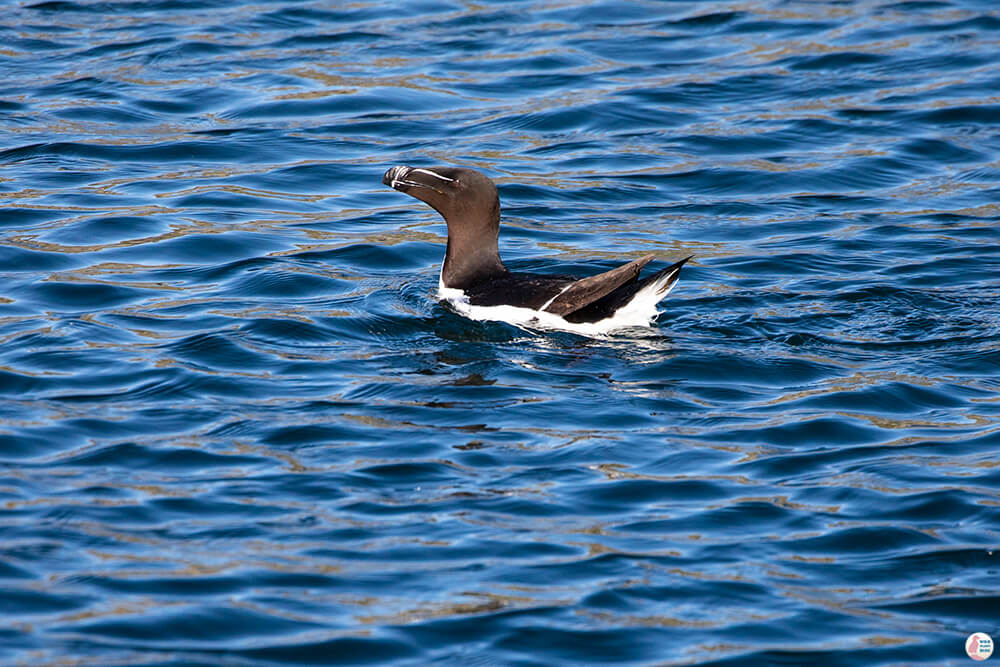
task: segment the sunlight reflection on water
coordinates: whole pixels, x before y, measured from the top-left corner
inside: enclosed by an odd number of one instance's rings
[[[990,2],[725,2],[381,3],[79,2],[18,3],[0,19],[4,73],[0,109],[0,445],[2,662],[14,664],[195,664],[513,662],[936,664],[960,659],[964,638],[995,623],[998,407],[998,185],[997,12]],[[654,328],[602,340],[464,320],[434,302],[445,231],[437,214],[380,186],[386,166],[466,164],[495,178],[505,207],[500,249],[511,268],[548,273],[590,273],[651,251],[665,263],[695,253]]]

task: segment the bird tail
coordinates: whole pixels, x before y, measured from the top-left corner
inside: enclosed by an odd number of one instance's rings
[[[631,302],[641,301],[645,302],[651,300],[653,306],[664,298],[673,287],[679,278],[682,266],[694,256],[692,255],[681,260],[640,281],[637,285],[637,289]]]
[[[597,301],[564,317],[571,322],[594,322],[603,318],[621,315],[627,319],[647,322],[655,318],[658,312],[657,306],[666,296],[678,280],[682,266],[694,256],[689,256],[667,267],[644,279],[624,285]]]

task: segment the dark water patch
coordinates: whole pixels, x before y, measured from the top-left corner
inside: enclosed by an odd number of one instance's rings
[[[293,645],[279,645],[240,650],[235,652],[248,658],[299,664],[317,661],[328,661],[331,655],[345,664],[383,664],[387,661],[418,658],[422,652],[415,644],[394,637],[394,632],[387,636],[371,637],[342,637],[319,642],[303,642]]]
[[[971,18],[953,22],[945,22],[924,26],[924,29],[936,32],[964,33],[967,31],[1000,31],[1000,18],[990,14],[986,14]]]
[[[147,47],[160,46],[166,44],[171,44],[175,40],[168,38],[161,38],[159,39],[152,39],[140,40],[133,42],[122,42],[111,44],[105,44],[85,51],[76,55],[83,58],[102,58],[116,55],[121,53],[130,54],[147,49]]]
[[[439,258],[443,254],[441,246],[423,243],[406,243],[399,245],[381,245],[361,243],[315,252],[298,253],[297,259],[322,262],[327,265],[342,269],[346,266],[367,267],[384,267],[393,271],[401,271],[421,265]]]
[[[268,368],[270,361],[265,355],[257,354],[238,344],[229,337],[216,334],[204,334],[189,337],[171,344],[164,350],[169,354],[190,363],[216,369],[227,368],[248,370]]]
[[[54,142],[37,144],[6,150],[0,153],[0,160],[23,160],[48,156],[64,158],[71,157],[98,160],[104,162],[135,162],[146,163],[150,160],[157,163],[168,162],[193,163],[238,161],[256,153],[237,146],[226,147],[207,142],[172,142],[142,146],[118,146],[94,144]],[[257,150],[258,159],[264,159],[264,154]]]
[[[602,511],[621,511],[622,506],[652,504],[665,501],[669,499],[675,502],[692,501],[703,501],[717,499],[725,494],[714,484],[693,480],[664,481],[642,480],[610,482],[598,488],[588,488],[586,492],[586,503],[595,507],[606,508]]]
[[[937,521],[952,523],[966,519],[974,521],[978,514],[987,510],[977,507],[960,493],[939,491],[926,493],[914,494],[902,499],[897,509],[893,512],[887,513],[888,517],[896,516],[902,520]]]
[[[905,10],[928,11],[950,7],[952,3],[936,0],[908,0],[906,1],[889,4],[885,6],[885,10]]]
[[[975,150],[944,141],[932,139],[918,139],[909,142],[900,148],[901,152],[912,156],[937,162],[952,163],[981,162],[984,156]]]
[[[519,95],[518,91],[528,88],[537,90],[550,91],[571,88],[580,83],[586,76],[585,74],[547,73],[543,74],[519,74],[481,84],[464,84],[457,88],[470,95],[487,95],[497,97],[515,97]],[[544,66],[543,71],[551,69]]]
[[[906,550],[933,544],[935,540],[914,530],[886,525],[876,528],[849,528],[833,531],[830,535],[819,538],[809,538],[787,541],[784,546],[792,548],[798,553],[830,553],[834,551],[847,554],[858,553],[870,554],[889,551]]]
[[[947,592],[922,599],[914,599],[905,603],[883,605],[879,607],[912,616],[935,618],[971,618],[981,623],[988,622],[991,617],[991,609],[999,600],[1000,596],[986,596],[972,592],[954,591],[951,595]]]
[[[0,591],[2,591],[2,602],[0,602],[0,613],[26,615],[33,615],[57,612],[64,612],[80,608],[87,603],[86,599],[82,599],[77,595],[55,595],[37,591],[29,591],[19,590],[4,586]]]
[[[32,574],[28,570],[20,568],[8,563],[0,563],[0,579],[22,579],[31,578]]]
[[[284,346],[301,347],[318,347],[336,340],[331,331],[312,322],[303,322],[295,320],[267,319],[259,318],[248,322],[242,326],[241,330],[253,338],[270,342]]]
[[[779,97],[787,91],[787,83],[786,78],[775,74],[752,74],[729,77],[714,82],[685,82],[667,89],[659,88],[652,89],[632,88],[625,93],[628,97],[668,108],[695,109],[710,108],[722,99],[730,99],[734,96],[738,96],[746,102],[767,100]]]
[[[112,101],[121,99],[121,92],[125,87],[118,82],[107,79],[92,76],[88,76],[66,81],[62,81],[39,88],[32,94],[36,97],[45,97],[62,98],[66,97]]]
[[[47,252],[10,245],[0,246],[0,265],[4,274],[8,275],[21,272],[30,273],[36,273],[40,271],[55,271],[73,268],[79,265],[79,260],[63,253]],[[43,216],[30,216],[36,219]],[[0,292],[0,296],[7,295]]]
[[[136,468],[142,468],[180,472],[187,470],[192,472],[221,467],[238,466],[251,466],[263,463],[262,458],[234,455],[220,455],[189,448],[169,450],[152,450],[134,443],[123,443],[83,454],[65,458],[64,463],[77,466],[90,466],[106,468],[121,468],[129,470]]]
[[[24,292],[22,298],[42,309],[54,308],[67,312],[89,312],[95,309],[114,307],[144,299],[144,292],[141,290],[106,284],[91,284],[54,281],[35,285]]]
[[[939,108],[929,111],[916,111],[911,113],[914,122],[935,125],[964,125],[975,126],[990,122],[988,119],[995,119],[1000,111],[1000,106],[987,104],[980,105],[965,105],[943,108]]]
[[[793,70],[832,70],[839,71],[856,67],[869,67],[886,61],[890,57],[882,54],[855,52],[843,52],[810,57],[798,57],[778,62],[786,65]]]
[[[811,20],[806,19],[798,20],[792,16],[787,16],[779,20],[769,20],[765,19],[753,20],[749,17],[732,26],[731,31],[735,34],[756,34],[761,33],[794,36],[821,34],[834,28],[836,24],[834,22],[815,19]]]
[[[354,12],[326,10],[313,7],[288,7],[258,15],[254,17],[254,23],[258,26],[270,28],[293,28],[329,24],[338,24],[350,21],[361,21],[372,18],[366,7],[358,7]]]
[[[196,259],[221,263],[231,263],[257,255],[260,251],[265,250],[268,239],[263,234],[243,233],[236,231],[224,232],[219,228],[218,233],[206,234],[190,233],[158,242],[148,256],[141,258],[147,261],[165,261],[169,263],[185,263]],[[133,257],[136,253],[126,248],[118,250],[117,254]],[[113,260],[116,251],[104,251],[109,260]]]
[[[966,401],[960,399],[955,396],[965,393],[962,388],[945,385],[938,389],[934,389],[901,383],[888,383],[854,391],[840,391],[807,399],[803,404],[816,407],[827,407],[833,409],[863,411],[867,414],[898,414],[902,413],[911,414],[921,407],[926,410],[955,408],[965,405]]]
[[[66,49],[69,45],[66,43],[45,39],[34,39],[28,38],[8,37],[5,41],[6,47],[26,54],[38,52],[55,51]]]
[[[727,12],[712,12],[689,17],[676,21],[671,22],[667,25],[683,28],[712,28],[724,25],[733,21],[743,18],[748,15],[742,12],[729,11]]]
[[[881,438],[888,439],[888,435],[882,433],[876,428],[859,423],[855,420],[841,417],[837,419],[827,418],[807,419],[797,423],[790,423],[753,429],[741,430],[741,436],[748,442],[785,447],[790,447],[799,444],[810,446],[847,446],[877,441]]]
[[[99,216],[91,219],[80,221],[72,225],[56,229],[50,232],[41,234],[39,238],[47,242],[69,245],[88,246],[95,244],[112,244],[120,241],[152,237],[165,231],[166,227],[163,221],[152,216]]]
[[[275,42],[271,46],[278,49],[293,48],[308,48],[325,47],[345,43],[368,43],[386,38],[384,34],[361,31],[347,31],[339,33],[304,35],[297,35]]]

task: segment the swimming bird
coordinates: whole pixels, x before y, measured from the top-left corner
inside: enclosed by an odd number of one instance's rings
[[[648,325],[657,314],[657,306],[677,281],[681,268],[691,257],[683,259],[640,280],[640,271],[656,257],[649,254],[608,271],[587,277],[510,272],[501,260],[498,248],[500,205],[496,186],[486,175],[472,169],[442,166],[426,168],[394,165],[385,172],[382,183],[428,204],[444,218],[448,233],[447,247],[439,278],[439,296],[460,313],[474,319],[501,320],[516,324],[534,325],[591,333],[608,331],[625,326]]]

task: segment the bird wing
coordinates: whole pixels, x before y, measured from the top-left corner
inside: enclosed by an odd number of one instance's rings
[[[642,268],[654,259],[654,255],[650,254],[606,272],[574,281],[567,286],[547,303],[542,306],[541,310],[564,316],[588,305],[610,293],[621,286],[636,280]]]

